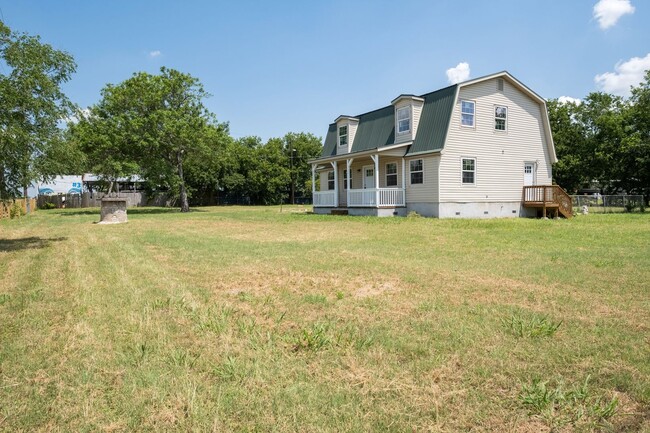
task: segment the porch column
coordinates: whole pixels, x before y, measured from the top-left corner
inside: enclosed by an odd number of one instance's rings
[[[339,205],[339,197],[338,190],[339,192],[338,181],[338,162],[336,161],[332,161],[331,164],[334,170],[334,178],[335,186],[334,190],[335,196],[334,203],[334,207],[338,207]]]
[[[403,198],[402,205],[405,206],[406,204],[406,167],[405,160],[402,156],[402,192]]]
[[[374,169],[375,177],[374,175],[375,191],[375,206],[379,206],[379,195],[380,197],[379,190],[379,155],[377,154],[375,155],[371,155],[371,157],[374,163]]]
[[[346,202],[346,206],[350,207],[350,199],[351,179],[351,166],[354,158],[351,158],[346,160],[347,177],[347,183]]]
[[[312,202],[315,195],[316,190],[315,181],[315,174],[316,168],[315,164],[311,164],[312,168]]]

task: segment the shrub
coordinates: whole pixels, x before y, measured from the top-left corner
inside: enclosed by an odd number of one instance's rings
[[[56,207],[57,206],[53,203],[51,202],[46,202],[39,208],[42,209],[48,210],[51,209],[55,209]]]
[[[11,219],[18,218],[24,215],[25,215],[25,211],[24,211],[19,203],[15,201],[10,208],[10,217]]]

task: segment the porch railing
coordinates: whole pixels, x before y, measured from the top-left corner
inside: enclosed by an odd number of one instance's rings
[[[562,188],[557,185],[541,185],[537,186],[523,186],[523,192],[524,206],[543,208],[544,216],[546,216],[546,208],[556,208],[567,218],[571,218],[572,214],[572,204],[571,197]]]
[[[313,205],[317,207],[335,207],[335,191],[318,191],[313,193]]]
[[[405,196],[404,189],[398,188],[381,188],[377,189],[373,188],[371,189],[353,189],[349,190],[347,198],[347,205],[351,207],[382,207],[405,206]]]

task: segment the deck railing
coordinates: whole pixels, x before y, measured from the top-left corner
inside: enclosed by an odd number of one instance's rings
[[[347,205],[351,207],[396,207],[405,206],[405,194],[404,189],[398,188],[381,188],[377,189],[373,188],[367,189],[359,189],[349,190],[347,198]]]
[[[318,191],[313,193],[313,205],[317,207],[335,207],[335,191]]]
[[[523,186],[523,194],[524,206],[540,207],[544,209],[544,216],[546,216],[546,209],[549,208],[558,209],[566,218],[570,218],[572,215],[572,201],[570,196],[558,185],[537,185],[533,186]]]

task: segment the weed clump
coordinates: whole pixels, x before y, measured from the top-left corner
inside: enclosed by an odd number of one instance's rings
[[[557,332],[563,321],[556,322],[548,318],[548,316],[539,316],[525,317],[518,313],[501,320],[507,331],[516,336],[522,338],[530,338],[551,337]]]
[[[552,385],[547,381],[542,381],[534,378],[530,384],[523,384],[519,399],[522,405],[528,409],[530,415],[541,419],[553,431],[569,424],[575,427],[598,427],[607,426],[608,422],[617,412],[619,402],[616,397],[609,399],[602,395],[597,395],[589,385],[590,377],[588,375],[584,382],[566,388],[562,382]]]

